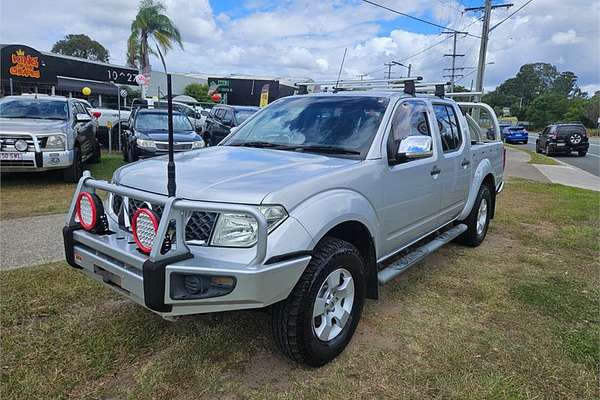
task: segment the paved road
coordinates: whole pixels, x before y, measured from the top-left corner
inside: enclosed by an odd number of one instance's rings
[[[4,220],[0,221],[0,270],[4,270],[27,266],[31,266],[60,260],[64,260],[64,247],[62,237],[62,227],[65,223],[65,214],[60,214]]]
[[[558,160],[582,169],[596,176],[600,176],[600,138],[595,138],[590,138],[590,147],[588,153],[585,157],[578,157],[575,152],[571,155],[552,156]],[[537,134],[531,133],[529,135],[529,143],[526,145],[528,149],[535,151],[535,142],[538,136]],[[516,145],[520,147],[525,145]]]

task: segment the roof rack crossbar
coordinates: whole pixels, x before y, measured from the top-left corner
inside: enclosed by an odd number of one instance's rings
[[[360,84],[358,85],[364,84],[387,83],[400,83],[410,81],[420,81],[423,79],[420,75],[415,77],[401,78],[384,79],[362,80],[339,80],[341,81],[333,80],[325,81],[303,82],[297,82],[293,85],[298,86],[304,86],[327,85],[338,86],[352,84],[350,85]]]

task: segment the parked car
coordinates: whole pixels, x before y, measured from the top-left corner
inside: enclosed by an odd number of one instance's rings
[[[505,135],[505,129],[510,127],[513,126],[511,123],[505,123],[501,122],[499,123],[499,127],[501,134],[501,138],[504,139]]]
[[[63,232],[67,260],[71,266],[164,317],[266,307],[271,306],[273,332],[279,348],[293,360],[317,367],[337,357],[349,342],[360,319],[365,298],[378,299],[378,287],[453,239],[470,246],[477,246],[485,239],[490,219],[494,217],[496,196],[503,188],[503,149],[497,119],[490,106],[480,103],[457,103],[448,98],[392,92],[345,92],[284,97],[268,105],[218,145],[202,151],[176,155],[177,197],[167,197],[167,158],[160,158],[124,166],[115,172],[112,183],[83,177]],[[460,107],[488,112],[491,127],[480,127],[472,117],[464,115]],[[109,192],[104,208],[95,190]]]
[[[101,162],[101,149],[96,137],[96,124],[80,101],[59,96],[40,96],[25,95],[21,96],[8,96],[0,99],[0,164],[2,172],[33,172],[53,170],[63,170],[64,181],[77,182],[81,176],[86,162],[93,163]]]
[[[212,146],[216,145],[228,135],[231,133],[231,129],[240,125],[247,119],[259,110],[259,107],[243,106],[217,105],[211,109],[209,116],[207,117],[203,133],[204,138],[206,143]]]
[[[502,132],[503,140],[507,143],[519,143],[528,144],[528,132],[525,127],[521,126],[510,126],[504,128]]]
[[[536,152],[540,153],[544,153],[548,156],[556,154],[569,154],[573,152],[577,152],[579,156],[586,156],[589,146],[589,141],[584,124],[578,123],[558,123],[547,126],[540,134],[536,141]]]
[[[140,109],[135,113],[133,118],[123,132],[122,149],[124,159],[128,162],[136,161],[140,158],[146,158],[166,154],[168,150],[168,112],[164,109]],[[173,112],[173,119],[174,143],[174,151],[178,152],[202,148],[205,144],[201,136],[197,134],[188,118],[183,114],[179,112]]]

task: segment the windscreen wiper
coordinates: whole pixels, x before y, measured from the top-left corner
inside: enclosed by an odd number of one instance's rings
[[[340,147],[319,145],[309,145],[305,146],[297,146],[296,149],[300,151],[304,151],[321,153],[336,154],[361,155],[361,152],[357,150]]]
[[[250,147],[261,148],[265,148],[286,149],[292,149],[296,147],[297,146],[289,146],[289,145],[273,143],[260,141],[247,141],[249,142],[244,142],[234,143],[230,145],[233,146]]]

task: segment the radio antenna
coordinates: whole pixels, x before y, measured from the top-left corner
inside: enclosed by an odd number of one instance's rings
[[[175,197],[176,189],[176,179],[173,144],[173,116],[172,93],[172,87],[171,74],[167,73],[167,70],[163,55],[158,45],[156,47],[162,63],[166,77],[167,83],[167,97],[168,119],[168,153],[167,176],[168,179],[167,184],[168,197]]]
[[[339,83],[344,64],[347,51],[347,48],[345,48],[345,49],[342,61],[340,67],[340,68],[337,79],[336,84],[336,89]]]

